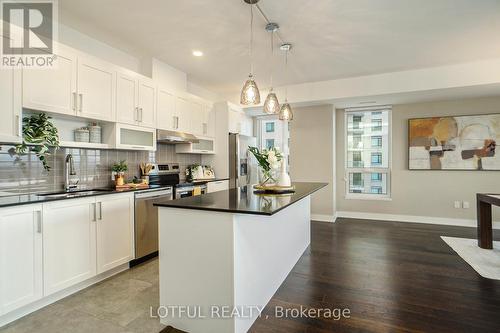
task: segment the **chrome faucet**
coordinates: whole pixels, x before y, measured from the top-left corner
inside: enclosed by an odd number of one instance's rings
[[[78,179],[75,183],[71,183],[70,176],[75,176],[76,174],[74,167],[73,157],[70,153],[66,156],[65,163],[65,190],[68,192],[74,191],[78,189]]]

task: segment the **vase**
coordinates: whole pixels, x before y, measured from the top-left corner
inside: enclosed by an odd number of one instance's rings
[[[272,186],[276,184],[277,175],[276,174],[276,170],[265,170],[261,168],[259,170],[259,185],[262,186]]]
[[[115,175],[115,180],[116,186],[120,186],[124,185],[124,174],[121,174],[119,173]]]
[[[286,160],[283,158],[281,162],[281,172],[278,179],[277,184],[278,186],[287,187],[291,186],[291,180],[286,170]]]

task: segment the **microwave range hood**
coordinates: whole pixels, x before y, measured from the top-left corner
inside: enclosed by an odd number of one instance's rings
[[[194,143],[199,143],[199,140],[194,135],[182,132],[173,131],[165,130],[157,130],[157,142],[160,144],[171,144]]]

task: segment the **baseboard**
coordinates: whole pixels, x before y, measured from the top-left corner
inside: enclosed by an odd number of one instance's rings
[[[126,270],[129,269],[129,263],[126,263],[108,271],[68,288],[45,297],[39,300],[8,313],[4,315],[0,316],[0,328],[31,313],[58,301],[66,297],[117,274]]]
[[[360,219],[381,220],[386,221],[407,222],[431,224],[473,227],[477,227],[477,221],[473,219],[445,218],[441,217],[421,216],[406,215],[390,214],[370,213],[362,212],[338,211],[335,218],[351,218]],[[493,229],[500,229],[500,222],[493,222]]]
[[[312,221],[327,222],[335,222],[336,216],[332,215],[318,214],[311,214],[311,219]]]

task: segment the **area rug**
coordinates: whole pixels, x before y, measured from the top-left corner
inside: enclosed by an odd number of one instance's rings
[[[500,242],[493,242],[493,249],[490,250],[479,248],[477,239],[468,239],[442,236],[440,237],[463,259],[478,273],[485,278],[500,280]]]

